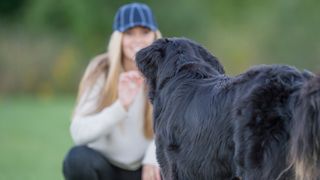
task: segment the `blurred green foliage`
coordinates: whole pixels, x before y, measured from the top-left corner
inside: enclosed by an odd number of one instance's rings
[[[116,11],[121,5],[131,1],[117,0],[92,0],[88,1],[82,0],[0,0],[0,94],[30,93],[48,97],[63,93],[75,93],[81,76],[89,60],[97,54],[105,51],[107,42],[112,31],[112,22]],[[319,15],[320,1],[314,0],[275,0],[265,1],[243,0],[200,0],[163,0],[161,1],[140,1],[149,4],[154,11],[161,31],[165,37],[177,36],[190,38],[202,44],[218,57],[224,65],[228,74],[233,75],[243,72],[251,66],[257,64],[267,64],[276,63],[293,65],[301,69],[307,69],[314,71],[320,71],[320,20]]]

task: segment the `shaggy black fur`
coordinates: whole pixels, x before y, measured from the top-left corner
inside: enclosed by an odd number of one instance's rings
[[[154,107],[154,127],[157,151],[157,158],[160,164],[163,179],[168,180],[174,179],[187,180],[201,179],[206,180],[224,180],[239,177],[252,180],[272,180],[278,178],[282,180],[294,178],[293,170],[283,171],[290,165],[289,156],[293,113],[300,108],[299,98],[302,86],[315,76],[309,73],[303,73],[293,67],[282,65],[262,65],[254,67],[242,74],[235,77],[225,76],[223,67],[215,57],[199,44],[183,38],[159,39],[148,47],[138,52],[136,58],[137,66],[146,78],[149,90],[149,97]],[[319,94],[320,86],[318,82],[315,93]],[[316,110],[320,110],[318,106]]]

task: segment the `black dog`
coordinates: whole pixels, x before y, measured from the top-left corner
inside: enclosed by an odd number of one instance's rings
[[[309,73],[302,73],[293,67],[281,65],[264,65],[255,67],[242,74],[235,77],[225,76],[223,67],[216,58],[201,46],[187,39],[172,38],[158,40],[148,47],[138,52],[136,58],[138,68],[145,75],[148,86],[149,97],[154,107],[154,127],[157,151],[157,158],[160,164],[163,179],[168,180],[172,179],[191,180],[196,179],[213,180],[223,180],[238,177],[253,180],[293,179],[295,175],[292,164],[296,160],[290,159],[289,152],[295,153],[299,143],[308,130],[297,133],[300,128],[311,128],[310,125],[317,125],[318,129],[320,122],[319,113],[309,114],[293,114],[298,111],[302,111],[308,106],[316,112],[320,112],[320,79]],[[313,149],[320,153],[320,149],[314,149],[319,143],[308,142],[303,144],[309,149]],[[316,142],[320,142],[320,132],[312,131],[311,136]],[[300,94],[310,94],[309,86],[313,87],[312,96],[302,95]],[[301,127],[302,121],[308,121],[308,127]],[[306,105],[301,105],[302,99],[306,101]],[[292,143],[290,139],[298,139]],[[309,100],[316,98],[313,103]]]

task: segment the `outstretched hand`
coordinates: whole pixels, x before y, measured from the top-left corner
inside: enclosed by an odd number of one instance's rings
[[[141,75],[140,75],[138,71],[127,71],[129,72],[124,72],[120,74],[120,77],[118,85],[118,91],[119,99],[124,108],[127,110],[132,103],[137,94],[141,87],[143,83],[143,79]]]

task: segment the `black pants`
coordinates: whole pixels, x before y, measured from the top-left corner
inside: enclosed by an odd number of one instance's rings
[[[66,180],[141,180],[141,172],[142,172],[141,168],[135,171],[131,171],[125,170],[110,164],[106,158],[98,152],[86,146],[75,146],[69,151],[64,160],[63,165],[63,173]]]

